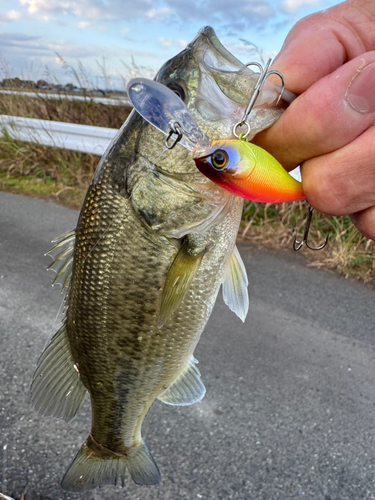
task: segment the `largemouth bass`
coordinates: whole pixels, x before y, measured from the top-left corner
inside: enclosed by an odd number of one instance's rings
[[[68,491],[82,491],[106,484],[124,484],[127,470],[136,484],[149,485],[160,483],[159,470],[141,436],[141,426],[149,407],[156,398],[170,405],[189,405],[201,400],[206,392],[192,354],[210,315],[221,284],[226,303],[244,320],[248,307],[246,271],[235,245],[242,209],[242,201],[217,186],[198,172],[189,152],[178,145],[171,151],[164,151],[164,136],[133,111],[100,162],[86,196],[76,229],[58,239],[54,248],[56,277],[67,290],[65,319],[40,357],[32,385],[32,401],[41,413],[71,420],[78,411],[88,390],[91,399],[92,425],[90,433],[64,477],[61,486]],[[173,89],[188,106],[202,129],[212,138],[230,137],[232,124],[242,113],[257,77],[236,59],[222,46],[211,28],[204,28],[186,49],[165,64],[157,75],[157,80]],[[264,102],[254,113],[253,133],[270,125],[282,112]]]

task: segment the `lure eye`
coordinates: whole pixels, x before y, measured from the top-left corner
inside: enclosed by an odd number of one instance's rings
[[[219,149],[213,153],[211,157],[212,161],[212,164],[215,169],[220,170],[224,169],[227,165],[229,160],[227,152],[223,150]]]

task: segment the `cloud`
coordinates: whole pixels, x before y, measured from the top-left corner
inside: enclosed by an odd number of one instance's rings
[[[46,14],[53,14],[61,16],[68,15],[73,15],[79,18],[86,19],[95,19],[104,16],[104,18],[108,18],[108,12],[106,13],[100,2],[89,0],[76,1],[74,0],[19,0],[20,4],[25,7],[26,7],[28,14],[37,20],[47,20]]]
[[[41,38],[37,36],[28,35],[21,33],[6,33],[0,32],[0,46],[5,47],[24,46],[31,42],[32,42]]]
[[[22,16],[22,12],[15,10],[9,10],[11,11],[4,12],[0,12],[0,21],[3,22],[8,22],[15,21],[21,18]]]
[[[76,26],[80,29],[85,29],[91,27],[91,23],[87,21],[82,21],[78,22]]]
[[[9,19],[12,20],[17,20],[21,18],[22,14],[20,11],[12,10],[6,13]]]
[[[44,13],[51,13],[61,16],[75,16],[83,20],[88,19],[93,19],[101,21],[127,20],[145,16],[145,12],[149,12],[153,7],[153,0],[85,0],[19,0],[19,3],[26,8],[28,13],[36,19],[40,20],[40,15]]]
[[[183,48],[182,49],[186,47],[188,43],[187,41],[182,39],[176,40],[169,38],[165,38],[161,37],[160,39],[159,37],[159,42],[164,46],[166,47],[175,46],[179,48],[179,49]]]
[[[230,51],[231,53],[242,56],[246,56],[247,57],[254,54],[256,52],[255,45],[248,45],[245,43],[238,43],[228,40],[222,40],[222,42],[226,49]],[[259,54],[261,51],[261,49],[259,49]]]
[[[17,33],[4,33],[0,32],[0,47],[7,50],[7,57],[9,50],[18,51],[26,57],[31,57],[37,55],[41,55],[51,57],[51,60],[55,58],[57,53],[66,58],[83,59],[92,57],[97,59],[101,57],[110,58],[115,55],[119,58],[132,56],[137,57],[155,57],[156,53],[149,51],[135,50],[122,47],[112,46],[100,46],[93,44],[87,44],[81,45],[65,39],[55,40],[40,36],[34,36]]]
[[[152,9],[147,12],[146,11],[146,16],[151,19],[155,19],[160,20],[164,19],[170,16],[171,12],[172,12],[170,8],[166,7],[161,8],[157,9]]]
[[[185,21],[194,20],[201,21],[205,19],[209,20],[210,24],[219,23],[223,23],[227,25],[234,23],[239,23],[242,28],[249,28],[261,23],[275,15],[275,11],[268,0],[242,0],[236,3],[235,7],[226,0],[218,0],[196,1],[193,5],[185,0],[166,0],[166,2],[176,16],[181,20]]]
[[[289,14],[293,13],[299,9],[308,5],[310,5],[320,3],[321,0],[284,0],[281,4],[280,6],[281,10]]]
[[[193,20],[202,22],[206,20],[211,24],[218,23],[223,24],[240,23],[241,27],[248,28],[262,23],[276,14],[269,0],[241,0],[234,6],[226,0],[161,0],[157,5],[154,0],[25,0],[18,0],[20,5],[26,9],[22,14],[23,17],[27,16],[37,20],[47,20],[46,16],[56,16],[60,23],[64,17],[76,17],[78,22],[96,21],[102,23],[113,21],[126,21],[140,19],[147,19],[151,22],[158,21],[170,22],[171,19],[185,23]],[[315,0],[294,0],[296,2],[311,1]],[[285,0],[284,3],[293,1],[292,0]]]

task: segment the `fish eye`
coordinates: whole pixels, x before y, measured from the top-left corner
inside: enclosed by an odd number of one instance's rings
[[[220,170],[224,169],[227,165],[229,160],[227,152],[224,150],[218,149],[213,153],[211,157],[212,161],[212,164],[215,169]]]
[[[185,101],[186,97],[185,91],[184,90],[181,85],[180,85],[175,82],[169,82],[165,85],[169,88],[183,101]]]

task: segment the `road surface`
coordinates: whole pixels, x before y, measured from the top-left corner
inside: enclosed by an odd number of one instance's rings
[[[65,492],[59,488],[60,480],[90,429],[90,411],[87,401],[78,416],[70,423],[37,415],[29,403],[29,385],[36,362],[48,337],[58,327],[56,316],[61,303],[60,288],[51,288],[52,275],[44,271],[50,260],[42,255],[49,249],[51,239],[75,226],[78,213],[50,202],[0,192],[0,436],[0,492],[16,499],[35,500],[103,499],[108,500],[188,500],[309,499],[338,500],[375,498],[375,336],[374,291],[328,272],[306,267],[303,254],[259,250],[247,244],[238,244],[249,274],[250,309],[245,325],[219,300],[195,353],[207,392],[202,403],[178,409],[155,401],[145,421],[144,436],[162,473],[162,484],[156,487],[138,487],[130,479],[125,488],[109,486],[79,495]]]

